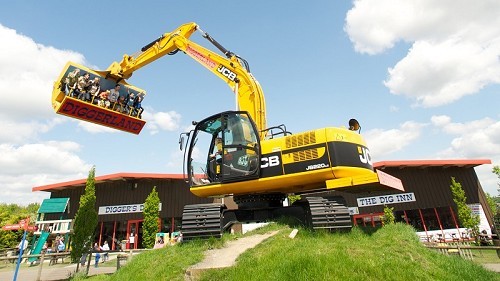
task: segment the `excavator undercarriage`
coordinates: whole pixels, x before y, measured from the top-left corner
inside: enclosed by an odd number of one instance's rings
[[[240,198],[235,198],[235,201],[240,202],[238,209],[230,210],[222,203],[202,204],[187,205],[184,208],[182,219],[182,227],[183,239],[186,241],[197,239],[205,239],[211,237],[220,238],[224,232],[228,231],[232,225],[237,223],[268,222],[276,219],[280,217],[291,217],[297,220],[301,224],[312,229],[317,230],[321,229],[331,231],[346,231],[352,229],[352,224],[348,208],[344,205],[346,201],[341,197],[305,197],[301,200],[297,201],[291,206],[278,206],[277,201],[283,202],[284,195],[273,194],[262,196],[253,195],[251,199],[247,197],[245,201]]]

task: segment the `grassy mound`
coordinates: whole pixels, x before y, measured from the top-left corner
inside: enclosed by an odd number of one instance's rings
[[[237,265],[231,268],[205,271],[200,280],[376,280],[500,280],[500,275],[486,270],[482,266],[458,257],[445,256],[426,248],[421,244],[412,228],[402,224],[389,225],[375,231],[356,228],[347,233],[312,232],[301,228],[295,239],[288,238],[291,229],[286,226],[273,224],[257,232],[263,232],[278,228],[280,232],[239,257]],[[224,241],[234,238],[229,235],[220,241],[199,241],[147,252],[137,256],[124,267],[111,276],[92,277],[91,280],[184,280],[184,272],[189,266],[202,260],[205,249],[223,246]]]

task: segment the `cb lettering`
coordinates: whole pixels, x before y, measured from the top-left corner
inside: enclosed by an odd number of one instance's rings
[[[265,168],[270,167],[277,166],[280,164],[279,157],[275,155],[275,156],[266,157],[262,157],[261,160],[261,168]]]

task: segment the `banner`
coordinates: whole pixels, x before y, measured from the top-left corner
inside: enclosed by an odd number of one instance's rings
[[[416,201],[416,199],[414,193],[405,193],[401,194],[398,194],[384,195],[369,197],[359,198],[357,199],[358,207],[363,207],[379,205],[384,205],[395,204],[399,203],[412,202]]]
[[[127,213],[139,213],[143,212],[144,208],[144,204],[132,204],[130,205],[121,205],[107,206],[103,206],[99,207],[98,211],[98,215],[120,214]],[[162,204],[160,202],[159,206],[159,210],[160,212],[162,208]]]

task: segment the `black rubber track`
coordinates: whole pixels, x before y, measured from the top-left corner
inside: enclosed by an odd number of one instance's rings
[[[341,204],[334,199],[329,199],[321,197],[305,197],[309,204],[310,213],[309,214],[309,221],[313,229],[317,230],[322,229],[333,231],[349,231],[352,227],[352,223],[348,208],[345,205]]]
[[[181,229],[184,241],[192,240],[197,238],[206,239],[210,237],[221,238],[222,234],[221,219],[224,204],[196,204],[194,205],[186,205],[184,208],[182,218],[182,225]]]

